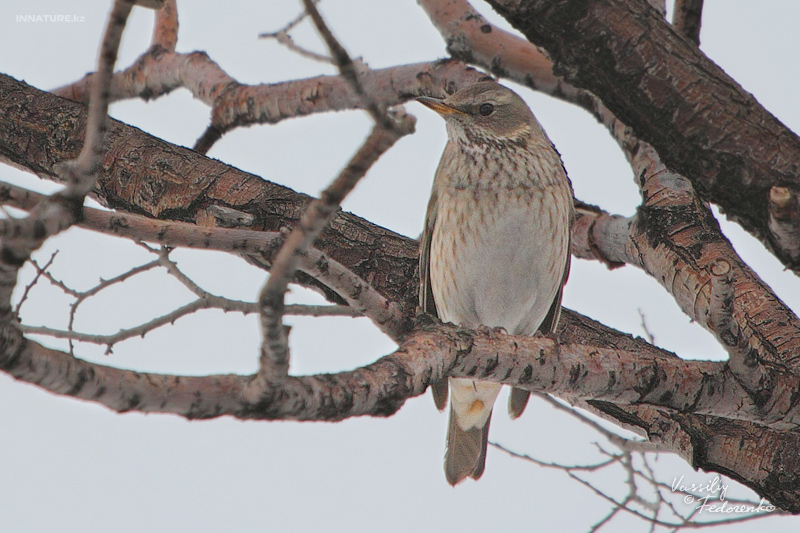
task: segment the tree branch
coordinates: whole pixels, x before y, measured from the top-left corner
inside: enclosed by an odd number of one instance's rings
[[[673,12],[673,17],[672,24],[675,29],[694,43],[699,46],[700,42],[700,33],[703,4],[703,0],[675,0]]]
[[[204,228],[156,225],[134,224],[128,215],[110,214],[104,223],[110,232],[137,239],[136,231],[150,232],[139,238],[161,243],[223,249],[239,242],[243,253],[263,245],[262,251],[248,258],[260,266],[271,265],[275,252],[262,232],[273,232],[273,238],[281,228],[293,226],[311,201],[309,197],[188,150],[162,141],[124,124],[111,119],[108,137],[109,152],[104,161],[93,197],[112,209],[143,214],[156,218],[194,222],[201,226],[217,226],[217,218],[207,211],[212,205],[233,208],[254,218],[248,230],[207,232]],[[84,106],[50,95],[0,74],[0,113],[7,118],[0,122],[0,153],[14,164],[50,179],[57,179],[53,169],[57,163],[74,158],[81,145],[73,140],[82,138],[86,115]],[[340,211],[315,243],[325,256],[310,257],[324,266],[328,260],[341,264],[374,287],[389,301],[397,301],[406,316],[413,315],[417,300],[414,274],[417,264],[417,242],[347,213]],[[48,135],[42,124],[57,124],[58,135]],[[329,291],[329,297],[341,303],[344,299]],[[30,145],[39,146],[40,150],[30,151]],[[302,283],[314,283],[310,278],[303,278]],[[177,242],[187,230],[183,244]]]
[[[335,374],[295,378],[287,376],[281,384],[265,389],[256,402],[250,401],[245,390],[239,390],[224,410],[186,411],[181,399],[185,391],[177,377],[121,370],[72,359],[69,355],[40,347],[31,342],[14,354],[4,354],[0,366],[19,379],[39,384],[51,391],[92,400],[118,410],[120,397],[134,394],[139,380],[144,378],[154,386],[146,396],[139,392],[141,405],[126,407],[146,412],[165,412],[195,417],[230,415],[242,418],[278,418],[320,420],[337,420],[360,415],[388,415],[386,401],[396,410],[409,397],[421,394],[430,383],[444,376],[471,377],[503,383],[535,392],[549,392],[562,396],[600,403],[649,407],[764,423],[757,408],[723,363],[683,360],[638,340],[632,340],[637,349],[609,348],[590,343],[563,342],[557,350],[552,339],[475,333],[448,324],[438,325],[425,319],[398,350],[361,369]],[[192,388],[206,387],[204,400],[213,405],[221,402],[220,394],[230,394],[230,390],[215,389],[219,382],[231,383],[234,377],[210,376],[194,379]],[[800,424],[800,407],[794,406],[784,413],[784,417],[769,424],[773,428],[796,430]],[[76,373],[97,375],[96,388],[77,390],[72,382]],[[102,371],[116,375],[110,382],[120,384],[108,390],[110,401],[97,388],[103,384]],[[333,409],[324,405],[331,397],[348,391],[351,399]],[[38,381],[42,367],[49,365],[55,369],[46,382]],[[243,387],[255,377],[239,376],[236,382]]]
[[[641,0],[610,0],[588,3],[583,0],[569,0],[555,4],[542,0],[519,3],[508,0],[489,0],[490,4],[533,42],[546,49],[555,63],[556,70],[568,81],[597,95],[614,114],[657,150],[666,166],[687,177],[702,196],[718,204],[726,214],[763,242],[789,269],[798,267],[787,252],[778,246],[768,227],[768,195],[773,184],[800,191],[800,180],[792,165],[800,159],[800,140],[689,41],[676,37],[671,27]]]
[[[258,124],[274,124],[286,119],[337,110],[358,109],[363,105],[363,101],[346,80],[338,76],[323,76],[274,84],[247,85],[237,82],[203,52],[184,54],[168,51],[156,43],[130,67],[114,75],[111,88],[111,101],[139,97],[149,100],[167,94],[176,88],[186,88],[198,99],[211,107],[211,126],[194,148],[203,154],[225,133],[237,127]],[[363,89],[388,106],[396,105],[420,95],[445,95],[447,91],[484,79],[485,75],[470,68],[459,62],[443,60],[367,71],[360,75]],[[96,74],[92,73],[75,83],[53,90],[54,94],[85,103],[88,97],[88,90]]]
[[[280,249],[271,268],[269,278],[259,296],[259,311],[263,336],[259,370],[247,392],[253,398],[258,398],[264,389],[273,388],[283,382],[288,375],[289,359],[288,335],[283,323],[284,295],[297,269],[297,256],[307,251],[338,211],[342,202],[374,163],[403,136],[414,131],[415,118],[400,113],[395,119],[389,116],[363,88],[353,63],[346,51],[333,36],[312,0],[304,0],[305,9],[328,47],[342,77],[346,79],[374,120],[375,125],[363,145],[334,180],[322,193],[320,198],[312,201]]]
[[[262,232],[224,228],[202,227],[186,223],[155,220],[135,215],[114,213],[86,207],[80,227],[112,235],[129,238],[137,242],[146,241],[155,242],[163,246],[181,247],[237,253],[263,253],[269,260],[285,239],[280,232]],[[336,315],[353,316],[365,316],[371,319],[375,325],[394,340],[399,341],[408,329],[408,320],[403,316],[399,305],[388,300],[365,281],[338,262],[316,249],[309,249],[298,256],[298,268],[312,279],[316,280],[347,301],[350,311],[338,310]],[[44,196],[0,181],[0,197],[5,199],[4,203],[22,209],[31,209]],[[335,309],[308,312],[293,308],[290,314],[333,314]],[[91,296],[95,291],[72,295],[86,297]]]

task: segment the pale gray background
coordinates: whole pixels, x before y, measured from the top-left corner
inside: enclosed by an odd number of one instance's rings
[[[0,528],[4,531],[212,531],[221,530],[334,531],[475,531],[493,529],[583,531],[606,514],[607,505],[560,472],[542,469],[491,449],[484,478],[452,488],[446,484],[441,467],[446,417],[436,411],[428,394],[411,400],[390,419],[356,418],[341,423],[243,422],[226,418],[198,423],[167,415],[116,414],[100,406],[55,396],[0,374]],[[791,0],[766,2],[755,8],[751,1],[706,0],[701,38],[703,50],[793,130],[800,128],[796,99],[800,4]],[[31,1],[0,4],[0,70],[45,90],[69,83],[93,70],[109,1]],[[371,123],[364,112],[335,113],[233,131],[215,145],[208,155],[308,194],[318,194],[361,143]],[[300,11],[299,2],[274,0],[263,2],[180,2],[180,51],[204,50],[237,80],[247,83],[272,82],[334,72],[332,68],[298,58],[273,42],[257,40],[258,33],[276,30]],[[575,261],[564,299],[565,305],[634,335],[642,335],[640,308],[658,344],[687,358],[725,358],[712,336],[689,321],[656,282],[630,266],[611,272],[596,262]],[[255,371],[259,336],[256,319],[207,311],[118,346],[108,358],[99,347],[80,345],[80,356],[107,364],[147,371],[192,374]],[[420,234],[432,177],[446,138],[442,120],[413,102],[405,108],[418,117],[417,134],[404,139],[372,169],[343,208],[410,237]],[[629,166],[605,130],[581,109],[520,89],[562,154],[578,197],[618,214],[631,215],[639,201]],[[362,56],[374,68],[445,57],[444,43],[414,1],[325,0],[320,7],[333,30],[353,56]],[[392,351],[395,346],[364,319],[292,319],[292,371],[298,374],[351,369]],[[500,408],[493,419],[491,439],[552,462],[585,463],[599,458],[593,443],[602,439],[573,420],[534,400],[524,418],[512,424]],[[125,241],[74,229],[48,242],[36,256],[43,261],[59,249],[53,273],[81,290],[153,257]],[[151,272],[84,305],[77,324],[86,331],[110,333],[192,299],[176,281]],[[112,116],[169,141],[190,147],[208,124],[208,109],[182,89],[148,104],[137,100],[113,105]],[[175,252],[181,267],[209,290],[237,298],[254,300],[266,275],[225,254]],[[800,308],[800,282],[739,228],[726,224],[723,229],[742,255],[794,310]],[[66,327],[68,299],[43,282],[23,309],[25,323]],[[118,68],[127,67],[149,45],[153,12],[137,7],[126,31]],[[656,463],[662,478],[710,479],[674,457],[661,456]],[[731,531],[795,531],[798,520],[778,518],[727,528]],[[0,178],[46,192],[55,187],[1,165]],[[17,14],[85,16],[85,22],[21,23]],[[621,471],[593,478],[614,496],[625,494]],[[623,516],[607,531],[647,531],[645,524]],[[307,22],[294,33],[298,42],[323,50]],[[294,288],[292,301],[320,302],[314,294]],[[493,21],[505,26],[484,3],[475,5]],[[729,495],[748,496],[749,490],[730,488]],[[53,339],[39,339],[49,345],[63,347]]]

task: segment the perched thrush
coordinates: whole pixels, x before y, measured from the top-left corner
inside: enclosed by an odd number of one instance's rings
[[[573,216],[572,189],[559,155],[529,108],[516,93],[494,82],[481,82],[456,92],[443,100],[427,97],[417,99],[446,119],[448,141],[436,172],[421,243],[420,262],[420,301],[423,311],[437,314],[441,320],[470,328],[501,328],[514,335],[552,334],[560,316],[562,288],[569,272],[570,229]],[[450,377],[451,405],[444,472],[451,486],[470,476],[476,480],[483,474],[491,412],[501,384]],[[524,411],[529,392],[513,388],[508,410],[514,419]],[[443,409],[447,401],[448,379],[432,386],[437,407]]]

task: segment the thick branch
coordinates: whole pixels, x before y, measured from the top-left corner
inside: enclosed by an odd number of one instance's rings
[[[99,166],[106,149],[105,140],[108,121],[107,113],[109,102],[109,85],[123,30],[134,0],[115,0],[106,24],[98,65],[98,78],[91,91],[83,148],[74,160],[70,160],[53,170],[66,182],[66,188],[37,205],[30,215],[22,220],[7,218],[0,221],[0,318],[0,328],[7,327],[14,318],[10,304],[11,292],[16,282],[17,272],[33,250],[37,249],[47,238],[67,228],[80,218],[80,209],[85,196],[96,182]]]
[[[689,41],[678,37],[658,13],[641,0],[607,0],[596,2],[571,0],[555,3],[548,0],[537,0],[521,3],[510,0],[488,0],[498,11],[533,42],[547,50],[556,65],[556,73],[564,76],[566,80],[597,95],[614,114],[657,150],[667,166],[687,177],[702,195],[721,206],[727,215],[772,248],[785,265],[794,268],[795,262],[775,244],[768,227],[769,212],[767,206],[769,190],[774,184],[800,191],[800,180],[793,166],[800,158],[800,140]]]
[[[312,244],[338,211],[341,202],[379,157],[385,153],[400,137],[413,131],[414,121],[411,116],[402,116],[396,125],[387,116],[388,127],[378,121],[366,141],[336,178],[323,192],[320,199],[313,200],[302,216],[298,224],[289,235],[275,258],[269,279],[261,292],[259,299],[263,339],[259,379],[271,382],[284,379],[288,372],[288,341],[282,321],[284,294],[298,267],[299,255],[306,254]]]
[[[83,220],[78,226],[107,234],[129,238],[137,242],[146,241],[172,247],[182,247],[238,253],[262,254],[270,260],[285,238],[281,233],[197,226],[193,224],[161,221],[135,215],[122,214],[85,207],[83,211]],[[371,319],[375,325],[394,340],[399,341],[408,328],[407,320],[402,314],[399,305],[391,302],[361,278],[317,249],[309,249],[298,256],[298,269],[336,294],[353,309],[345,314],[352,316],[365,316]],[[32,209],[44,196],[13,185],[0,182],[0,195],[3,204],[27,210]]]
[[[254,229],[276,229],[289,225],[307,204],[307,198],[155,139],[118,123],[112,123],[109,138],[115,158],[110,158],[104,166],[98,197],[117,207],[162,217],[215,224],[214,217],[207,214],[207,207],[220,203],[252,216]],[[55,99],[4,77],[0,77],[0,107],[8,119],[0,122],[0,153],[22,165],[52,176],[52,164],[79,147],[69,143],[80,129],[81,109],[73,104]],[[416,300],[415,264],[417,243],[376,227],[352,215],[340,214],[317,244],[340,258],[342,263],[360,274],[385,295],[405,304],[407,314]],[[597,402],[593,408],[626,427],[638,428],[654,440],[679,451],[700,450],[715,461],[696,460],[694,464],[722,471],[739,466],[735,457],[725,458],[722,442],[713,441],[704,416],[684,415],[693,425],[685,430],[678,421],[678,413],[647,406],[619,406],[610,402]],[[633,340],[586,321],[578,321],[582,338],[593,334],[603,346],[627,345]],[[346,415],[353,404],[352,396],[340,396],[341,391],[329,396],[320,393],[320,411],[329,417]],[[736,431],[746,443],[756,438],[762,447],[783,442],[790,434],[762,431],[761,436],[747,435],[747,423],[727,421],[731,436]],[[785,500],[800,509],[796,485],[773,485],[759,489],[774,501]],[[798,472],[788,455],[772,455],[771,471]],[[297,396],[285,395],[269,408],[298,411]],[[213,416],[221,414],[214,404],[203,404],[191,416]],[[3,367],[17,360],[14,339],[9,337]],[[58,379],[50,383],[68,392],[76,382],[59,383]],[[750,480],[763,479],[763,472],[745,470]],[[397,406],[397,395],[389,395],[383,405]],[[570,327],[559,332],[564,342],[570,342]],[[13,372],[17,372],[32,361],[22,358]],[[395,387],[395,381],[381,381],[380,387]],[[443,374],[436,367],[426,381]],[[116,398],[115,408],[126,405],[125,399]],[[123,180],[130,180],[133,185],[127,190]],[[575,318],[565,311],[565,322]],[[236,389],[230,387],[225,394],[235,394]],[[362,381],[350,384],[358,390]],[[285,398],[287,406],[277,407]],[[84,376],[94,369],[84,368]],[[132,152],[138,158],[130,162]]]
[[[721,416],[762,424],[759,411],[723,363],[683,360],[634,338],[624,342],[628,347],[603,347],[590,342],[563,342],[558,349],[549,338],[478,334],[449,325],[424,324],[395,352],[359,370],[328,375],[287,378],[280,386],[266,388],[256,402],[249,401],[245,389],[229,390],[234,382],[246,388],[253,377],[211,376],[204,378],[182,378],[122,370],[81,361],[29,341],[18,340],[19,351],[5,352],[0,367],[17,378],[36,383],[52,391],[95,401],[120,411],[121,399],[139,394],[137,405],[126,404],[124,409],[178,414],[189,417],[211,417],[230,415],[242,418],[333,420],[362,415],[387,415],[400,407],[406,398],[421,394],[430,383],[446,375],[494,381],[537,392],[545,392],[594,403],[655,407],[669,411]],[[774,428],[796,430],[800,425],[800,407],[796,406],[768,425]],[[189,382],[193,390],[204,388],[203,405],[188,411],[183,399]],[[348,406],[335,399],[335,408],[326,404],[332,397],[348,394]],[[569,331],[569,324],[566,333],[570,338],[581,338],[582,331]],[[152,386],[148,391],[139,391],[142,378]],[[387,402],[394,406],[387,412]],[[234,391],[233,398],[223,399]]]
[[[188,89],[194,97],[212,107],[210,130],[214,131],[217,139],[226,132],[237,127],[255,124],[274,124],[286,119],[335,110],[358,109],[363,105],[363,100],[353,89],[348,81],[338,76],[326,76],[271,84],[249,85],[239,83],[225,72],[203,52],[181,53],[168,52],[156,45],[138,59],[136,63],[124,71],[116,73],[112,81],[111,94],[112,101],[136,97],[147,99],[159,97],[181,87]],[[359,76],[362,87],[385,105],[392,106],[421,95],[444,95],[448,92],[487,77],[457,61],[437,61],[366,71]],[[55,94],[85,103],[94,74],[89,74],[79,82],[53,90]],[[201,151],[206,152],[213,142]]]
[[[104,160],[93,196],[107,207],[163,219],[193,222],[199,225],[216,225],[217,219],[208,212],[210,206],[222,205],[252,216],[254,221],[248,228],[257,231],[276,231],[294,225],[312,198],[207,158],[193,151],[164,142],[127,125],[111,120],[108,135],[109,151]],[[19,166],[51,179],[57,179],[53,169],[57,163],[74,158],[79,151],[86,115],[85,106],[52,96],[0,74],[0,115],[6,118],[0,122],[0,155]],[[375,287],[389,300],[398,302],[407,315],[412,315],[417,302],[415,274],[417,263],[417,243],[348,213],[340,212],[315,243],[328,258],[341,264]],[[271,264],[274,249],[265,254],[251,256],[258,265]],[[320,286],[306,277],[299,282]],[[328,293],[332,300],[343,302],[335,293]]]
[[[629,153],[635,172],[639,176],[644,202],[633,218],[613,217],[591,206],[578,205],[574,250],[582,257],[595,256],[613,264],[626,263],[638,266],[661,283],[687,315],[717,336],[730,355],[732,369],[765,413],[781,403],[789,401],[796,388],[797,354],[800,350],[800,321],[741,259],[721,233],[718,225],[708,207],[696,197],[690,184],[682,177],[666,170],[650,146],[634,141]],[[714,274],[720,267],[725,271],[720,275]]]

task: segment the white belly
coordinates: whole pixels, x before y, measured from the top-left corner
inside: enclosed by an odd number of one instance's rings
[[[555,214],[539,200],[509,194],[499,202],[492,202],[494,208],[455,209],[456,202],[462,194],[472,197],[472,191],[456,190],[441,194],[438,207],[439,214],[431,241],[431,287],[441,320],[473,328],[479,325],[504,328],[511,334],[533,335],[547,314],[562,280],[568,245],[568,223],[556,219]]]

